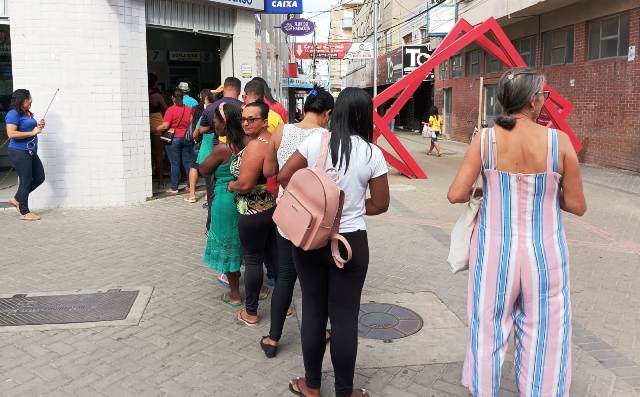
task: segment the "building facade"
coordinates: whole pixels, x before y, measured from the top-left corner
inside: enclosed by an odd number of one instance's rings
[[[454,24],[455,14],[455,1],[451,0],[408,1],[400,3],[393,1],[379,0],[379,26],[378,43],[380,55],[377,60],[377,89],[381,92],[423,63],[437,47],[442,39]],[[416,131],[420,130],[423,121],[434,103],[433,75],[429,75],[423,82],[395,119],[392,127]],[[373,93],[373,60],[355,60],[350,62],[348,71],[344,78],[344,85],[364,88]],[[354,40],[373,41],[374,3],[366,3],[355,12],[354,23]],[[394,101],[389,101],[383,108],[378,110],[382,115]]]
[[[329,38],[329,42],[353,42],[354,11],[363,5],[364,0],[340,0],[337,4],[333,5],[331,11]],[[349,62],[342,59],[338,60],[332,58],[329,63],[329,90],[336,97],[344,87],[342,77],[348,72]]]
[[[527,63],[545,75],[549,84],[574,104],[574,110],[567,120],[585,146],[579,157],[584,162],[636,171],[640,171],[640,117],[637,112],[640,107],[640,61],[636,53],[640,45],[640,4],[634,0],[586,1],[548,0],[544,1],[527,0],[506,2],[498,0],[474,0],[459,3],[458,15],[472,24],[479,23],[494,15]],[[484,75],[484,104],[480,110],[484,123],[491,125],[495,117],[502,111],[495,97],[496,84],[505,67],[494,58],[477,47],[469,47],[438,67],[436,86],[436,101],[443,109],[445,117],[445,129],[454,139],[467,141],[477,121],[479,102],[479,78]]]
[[[41,117],[54,91],[60,90],[47,116],[47,128],[40,138],[39,154],[44,164],[48,179],[32,196],[32,207],[84,207],[107,206],[143,202],[152,196],[147,73],[152,72],[159,77],[159,87],[167,93],[181,81],[189,82],[194,98],[200,88],[215,88],[228,76],[236,76],[245,83],[258,74],[266,78],[278,94],[289,51],[285,42],[274,29],[286,16],[261,15],[264,5],[263,0],[68,0],[60,2],[0,0],[0,12],[4,11],[0,33],[0,71],[3,75],[0,97],[0,117],[4,120],[11,92],[18,88],[29,88],[34,99],[32,109],[36,118]],[[0,174],[7,172],[6,149],[0,150]],[[0,134],[0,144],[7,137],[3,125]]]

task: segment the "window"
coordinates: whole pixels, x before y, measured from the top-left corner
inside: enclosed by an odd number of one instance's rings
[[[426,43],[427,41],[428,36],[427,31],[426,29],[422,29],[421,27],[420,32],[421,43]]]
[[[629,48],[629,13],[625,13],[589,22],[588,28],[589,34],[589,46],[588,59],[591,60],[627,56]]]
[[[448,75],[448,68],[449,60],[445,61],[439,65],[439,76],[440,80],[447,80],[449,76]]]
[[[513,41],[514,46],[525,62],[527,66],[531,67],[535,67],[536,41],[535,35],[530,37],[523,38]]]
[[[386,51],[389,51],[392,47],[392,32],[388,30],[386,33]]]
[[[486,73],[497,73],[501,72],[503,67],[502,62],[492,55],[488,53],[486,53],[485,58],[486,63],[485,64],[485,69]]]
[[[485,123],[489,125],[490,127],[494,125],[494,121],[496,117],[502,113],[502,108],[498,101],[496,96],[497,92],[496,86],[485,86]]]
[[[404,44],[411,44],[412,40],[412,34],[410,33],[404,36],[403,35],[403,40]]]
[[[452,78],[458,78],[462,76],[462,57],[461,55],[457,55],[452,58]]]
[[[353,17],[344,17],[342,21],[342,28],[345,29],[349,29],[353,27]]]
[[[554,65],[560,65],[569,63],[573,63],[574,37],[574,27],[569,27],[549,32],[543,33],[543,63],[545,66]]]
[[[476,75],[480,74],[480,58],[481,50],[476,50],[466,53],[466,74],[469,76]]]
[[[452,89],[451,88],[447,89],[444,89],[444,128],[442,132],[447,134],[451,134],[453,130],[452,129],[452,105],[453,101],[452,94]]]

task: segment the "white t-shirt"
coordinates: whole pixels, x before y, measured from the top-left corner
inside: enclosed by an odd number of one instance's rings
[[[340,168],[338,186],[345,192],[345,198],[339,232],[344,233],[353,232],[359,230],[366,230],[366,225],[364,220],[366,192],[370,180],[388,173],[388,167],[381,151],[377,146],[370,144],[358,136],[351,136],[352,147],[348,171],[344,172],[345,164]],[[310,136],[299,146],[298,150],[307,160],[308,166],[314,166],[321,152],[322,133],[315,133]],[[333,167],[330,151],[324,169]]]

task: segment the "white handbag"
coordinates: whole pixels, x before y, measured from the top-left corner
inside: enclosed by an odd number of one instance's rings
[[[474,188],[471,197],[462,214],[457,221],[452,230],[451,235],[450,249],[447,261],[450,265],[451,269],[454,274],[469,269],[469,256],[472,236],[474,229],[476,220],[482,200],[482,198],[475,198],[476,189]]]
[[[447,261],[450,265],[451,269],[454,274],[468,269],[472,235],[475,227],[476,220],[482,201],[482,197],[475,197],[476,191],[480,184],[477,179],[474,185],[470,199],[461,215],[454,226],[451,233],[450,249]],[[497,158],[496,143],[495,138],[492,142],[492,147],[496,160]],[[482,136],[484,138],[484,132]]]
[[[423,123],[422,134],[423,138],[430,138],[431,136],[431,131],[429,125],[425,123]]]

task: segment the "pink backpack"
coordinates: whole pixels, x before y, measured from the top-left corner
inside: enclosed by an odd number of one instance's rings
[[[352,250],[347,240],[338,233],[344,201],[344,193],[337,185],[337,178],[332,178],[326,171],[332,171],[339,175],[334,168],[325,171],[324,167],[328,154],[330,132],[324,132],[322,138],[322,151],[315,166],[302,169],[295,172],[278,204],[273,216],[274,221],[295,246],[307,251],[323,248],[330,243],[333,258],[337,267],[342,268],[352,257]],[[339,251],[339,241],[345,246],[347,251],[347,258],[342,258]]]

